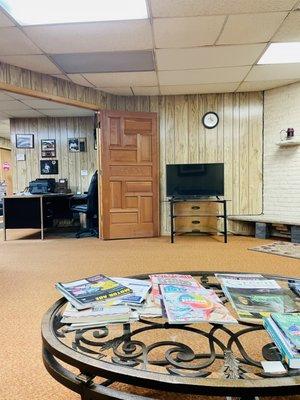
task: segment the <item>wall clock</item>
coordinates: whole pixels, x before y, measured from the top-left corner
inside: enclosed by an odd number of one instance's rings
[[[217,113],[210,111],[211,112],[207,112],[202,118],[202,122],[204,126],[208,129],[212,129],[216,127],[217,126],[219,122],[219,118],[217,114]]]

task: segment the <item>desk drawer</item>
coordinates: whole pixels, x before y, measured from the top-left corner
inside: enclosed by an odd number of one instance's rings
[[[208,232],[215,233],[218,226],[218,222],[217,218],[213,217],[200,217],[196,216],[194,217],[179,217],[174,220],[175,224],[175,228],[176,232]]]
[[[175,204],[174,211],[175,209],[175,215],[190,215],[213,214],[217,214],[219,209],[219,204],[217,203],[195,202],[181,202],[183,203],[179,203]]]

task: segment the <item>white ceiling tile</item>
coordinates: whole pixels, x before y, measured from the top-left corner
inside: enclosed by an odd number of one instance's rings
[[[0,27],[6,27],[15,26],[14,22],[7,17],[4,12],[0,10]]]
[[[1,56],[0,54],[0,61],[16,66],[23,68],[28,69],[42,73],[49,74],[58,73],[62,72],[56,67],[56,65],[49,60],[45,55],[21,55]]]
[[[158,70],[170,70],[193,69],[218,67],[235,66],[252,65],[257,59],[263,51],[266,46],[265,44],[251,44],[246,45],[218,46],[211,46],[198,48],[176,49],[160,49],[156,50],[156,55]]]
[[[287,15],[287,12],[275,12],[271,13],[230,15],[227,21],[223,31],[217,43],[220,44],[238,44],[249,43],[268,42],[274,34],[284,19]]]
[[[164,85],[160,86],[161,95],[191,94],[193,94],[200,93],[198,94],[211,93],[218,93],[233,92],[239,87],[239,81],[234,83],[214,83],[210,84],[192,85]]]
[[[11,99],[12,100],[6,101],[1,101],[0,104],[0,110],[2,111],[21,110],[25,110],[31,108],[20,101]]]
[[[0,55],[10,55],[31,54],[40,54],[41,52],[24,34],[23,32],[16,27],[10,27],[6,28],[0,28]]]
[[[4,91],[0,91],[0,101],[6,100],[7,101],[12,100],[12,98],[8,95],[10,94]]]
[[[10,98],[10,100],[19,99],[17,100],[29,99],[30,97],[25,95],[11,92],[6,91],[6,93]],[[33,96],[32,99],[34,99]]]
[[[296,2],[295,0],[217,0],[150,0],[152,15],[155,17],[165,17],[207,15],[213,15],[224,14],[222,15],[245,13],[270,12],[275,11],[288,11],[292,9]]]
[[[29,97],[27,98],[29,99],[23,99],[22,102],[34,109],[40,109],[38,110],[49,109],[61,109],[62,107],[67,108],[71,107],[73,110],[73,107],[66,105],[67,106],[62,106],[62,104],[55,102],[45,100]]]
[[[75,53],[126,50],[137,50],[150,49],[153,47],[150,22],[146,20],[116,21],[93,23],[70,24],[39,26],[25,27],[24,30],[29,37],[41,48],[47,53]]]
[[[112,94],[119,95],[132,96],[133,94],[131,89],[128,85],[127,87],[105,87],[100,89],[103,91]]]
[[[148,71],[146,72],[134,72],[112,73],[100,73],[82,74],[86,79],[94,85],[99,88],[108,87],[117,87],[140,86],[153,86],[157,85],[157,80],[155,71]]]
[[[269,81],[261,81],[247,82],[243,82],[240,86],[237,91],[240,92],[246,91],[244,92],[253,91],[259,91],[271,89],[277,87],[284,86],[292,83],[296,81],[294,80],[271,80]]]
[[[211,16],[207,17],[172,18],[166,18],[154,19],[153,23],[155,42],[157,48],[173,48],[188,47],[210,45],[214,44],[221,30],[225,20],[226,16]]]
[[[82,76],[84,75],[78,74],[68,74],[68,76],[74,83],[88,87],[94,87],[94,85],[93,85]]]
[[[213,68],[206,69],[194,70],[170,71],[158,71],[159,85],[192,85],[206,83],[210,83],[235,82],[242,81],[247,74],[250,70],[252,66],[246,66],[242,67]]]
[[[160,95],[158,86],[133,86],[132,89],[135,95],[150,96]]]
[[[1,122],[6,121],[9,117],[9,115],[0,111],[0,121],[3,121]]]
[[[296,12],[291,13],[284,22],[278,31],[272,39],[272,42],[285,42],[300,41],[300,11],[296,11]]]
[[[10,113],[11,117],[18,118],[33,118],[42,117],[46,116],[42,113],[37,112],[39,111],[33,110],[12,110],[14,111],[9,111],[9,115]]]
[[[294,64],[287,64],[265,65],[257,65],[252,68],[249,74],[245,80],[248,81],[260,81],[271,80],[294,79],[300,79],[300,63],[296,63]]]
[[[54,117],[72,117],[89,116],[93,116],[95,111],[83,109],[78,108],[78,109],[74,107],[75,108],[69,109],[56,109],[58,110],[53,109],[45,110],[37,110],[47,116]]]

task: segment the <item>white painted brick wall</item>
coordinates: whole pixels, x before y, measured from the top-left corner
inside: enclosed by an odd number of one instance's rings
[[[300,146],[290,147],[286,148],[275,145],[280,139],[280,130],[290,128],[295,128],[295,136],[300,139],[300,82],[294,84],[266,91],[265,93],[264,116],[264,214],[269,215],[276,215],[300,218]]]

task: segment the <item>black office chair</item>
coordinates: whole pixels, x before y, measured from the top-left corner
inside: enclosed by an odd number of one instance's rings
[[[86,218],[87,228],[83,229],[76,233],[76,239],[85,236],[99,236],[98,223],[98,172],[96,171],[92,177],[87,194],[73,196],[70,201],[70,208],[72,212],[81,213],[86,214]]]

